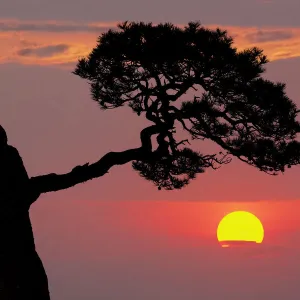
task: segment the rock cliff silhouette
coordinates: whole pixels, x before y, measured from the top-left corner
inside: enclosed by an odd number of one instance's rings
[[[17,300],[21,299],[32,300],[49,300],[48,280],[42,263],[36,251],[29,213],[30,205],[38,198],[39,194],[32,190],[30,184],[30,180],[25,168],[22,160],[16,148],[7,144],[7,136],[4,128],[0,125],[0,235],[1,239],[0,256],[0,300]]]

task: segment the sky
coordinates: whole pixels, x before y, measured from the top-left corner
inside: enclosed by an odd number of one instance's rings
[[[160,191],[133,171],[130,164],[114,167],[105,176],[66,190],[42,195],[30,210],[37,248],[47,271],[52,300],[108,299],[143,300],[165,299],[180,300],[184,299],[263,300],[299,299],[300,201],[299,179],[300,166],[295,166],[284,174],[272,177],[234,159],[232,163],[216,171],[211,170],[198,176],[190,185],[179,191]],[[234,37],[236,48],[241,49],[256,46],[262,48],[270,60],[265,76],[270,80],[285,82],[288,96],[300,106],[299,72],[300,68],[300,19],[298,15],[300,4],[299,0],[232,0],[186,1],[154,0],[150,1],[42,0],[2,0],[0,4],[0,119],[9,136],[9,142],[18,148],[30,176],[68,172],[76,165],[96,161],[109,151],[119,151],[140,146],[139,133],[148,123],[125,108],[104,112],[91,100],[88,83],[71,73],[78,58],[86,56],[95,45],[99,35],[123,21],[171,22],[180,26],[198,20],[206,27],[226,29]],[[217,241],[216,232],[218,224],[224,215],[235,210],[244,210],[254,213],[262,222],[265,232],[264,242],[258,247],[221,248]],[[201,149],[202,143],[195,143],[193,147]]]

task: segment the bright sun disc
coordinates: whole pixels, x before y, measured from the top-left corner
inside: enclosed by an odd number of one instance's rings
[[[228,247],[231,241],[234,245],[234,243],[239,242],[247,242],[262,243],[264,236],[264,231],[263,226],[260,220],[256,216],[251,213],[244,211],[236,211],[226,215],[220,222],[218,226],[217,233],[218,242],[219,241],[223,247]]]

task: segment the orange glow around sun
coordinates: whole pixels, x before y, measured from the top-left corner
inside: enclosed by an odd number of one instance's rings
[[[263,242],[264,234],[264,229],[262,224],[260,220],[256,216],[251,213],[244,211],[236,211],[226,215],[220,222],[217,229],[217,237],[219,241],[223,247],[228,247],[231,241],[234,245],[237,242],[253,242],[258,244]]]

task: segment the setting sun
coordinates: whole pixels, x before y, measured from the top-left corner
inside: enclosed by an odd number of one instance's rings
[[[217,232],[217,236],[218,240],[222,245],[224,247],[228,247],[230,244],[230,242],[236,243],[237,242],[249,242],[262,243],[264,236],[264,231],[263,226],[260,220],[256,216],[251,213],[244,211],[236,211],[226,215],[220,222],[218,226]]]

